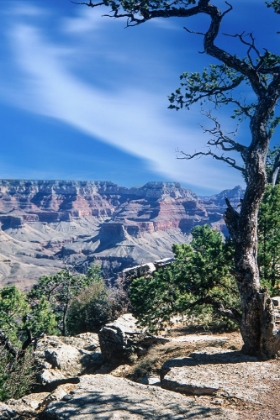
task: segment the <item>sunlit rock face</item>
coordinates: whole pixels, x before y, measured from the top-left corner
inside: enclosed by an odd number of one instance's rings
[[[190,239],[189,235],[192,227],[206,223],[225,234],[228,234],[222,217],[225,207],[225,197],[229,198],[234,206],[238,208],[243,192],[240,186],[214,196],[200,198],[190,190],[184,188],[178,183],[150,182],[139,188],[130,188],[120,187],[112,182],[88,181],[62,181],[0,180],[0,281],[5,284],[17,282],[23,288],[28,287],[42,275],[54,273],[65,267],[65,263],[77,271],[84,272],[91,263],[96,262],[102,265],[105,276],[115,278],[118,272],[129,266],[172,256],[172,243],[184,243]]]

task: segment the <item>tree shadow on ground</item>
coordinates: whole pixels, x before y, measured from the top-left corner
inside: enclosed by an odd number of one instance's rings
[[[120,418],[124,420],[154,419],[167,420],[200,419],[210,418],[213,419],[221,419],[221,410],[202,406],[194,403],[191,399],[186,398],[176,402],[176,396],[167,398],[160,398],[160,401],[156,401],[156,395],[154,401],[149,398],[142,397],[140,391],[138,397],[126,395],[121,396],[116,394],[96,391],[88,391],[81,395],[69,394],[61,401],[50,404],[45,412],[39,413],[38,420],[56,420],[60,419],[69,420],[91,420],[99,419],[106,420]]]
[[[207,353],[202,351],[201,352],[197,352],[191,353],[188,357],[175,359],[171,359],[166,362],[169,368],[174,367],[181,367],[201,365],[214,364],[232,364],[254,362],[258,362],[259,360],[257,357],[246,355],[239,351],[233,351],[219,352],[212,354]]]

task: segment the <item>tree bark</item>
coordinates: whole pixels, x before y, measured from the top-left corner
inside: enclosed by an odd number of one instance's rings
[[[268,141],[265,137],[262,130],[252,142],[255,146],[246,159],[247,186],[244,197],[242,201],[240,213],[233,209],[228,200],[227,203],[227,209],[224,216],[227,226],[233,241],[235,252],[234,256],[235,262],[235,269],[234,273],[237,283],[240,295],[242,310],[242,320],[240,326],[242,337],[244,342],[243,351],[247,354],[260,356],[265,358],[275,357],[280,349],[280,337],[276,330],[273,306],[272,302],[266,290],[261,289],[259,278],[259,271],[257,261],[257,240],[258,212],[259,208],[266,186],[266,170],[265,170]]]

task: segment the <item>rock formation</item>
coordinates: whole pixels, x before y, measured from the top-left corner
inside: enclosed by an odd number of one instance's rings
[[[195,225],[207,223],[226,234],[226,228],[222,217],[225,206],[224,197],[229,197],[233,205],[238,206],[243,190],[239,187],[208,198],[199,198],[192,191],[182,188],[179,183],[150,182],[140,188],[124,188],[110,182],[76,181],[42,181],[0,180],[0,280],[2,284],[16,283],[23,288],[27,288],[42,275],[53,273],[65,267],[64,263],[83,273],[89,265],[95,261],[101,265],[106,278],[114,278],[116,274],[126,268],[145,262],[150,262],[173,255],[171,249],[173,243],[182,243],[188,241],[188,235]]]
[[[122,356],[128,352],[132,354],[136,346],[143,345],[146,332],[137,328],[136,319],[130,314],[125,314],[106,328],[115,327],[122,339],[123,349],[116,349],[120,352],[118,360],[112,352],[118,342],[118,338],[114,337],[113,347],[111,342],[102,342],[104,335],[99,333],[100,345],[102,352],[100,356],[97,335],[90,333],[80,334],[74,337],[65,337],[45,336],[39,340],[35,353],[35,358],[38,371],[38,382],[34,387],[35,393],[24,396],[18,400],[12,399],[8,400],[6,404],[0,403],[0,419],[6,419],[70,419],[111,419],[116,418],[141,420],[149,418],[162,419],[183,419],[187,416],[202,419],[210,416],[214,419],[220,420],[228,418],[235,419],[234,413],[229,412],[229,417],[225,417],[226,411],[218,408],[205,406],[172,391],[162,389],[160,379],[157,377],[157,386],[149,386],[120,377],[113,368],[123,362]],[[152,336],[148,334],[145,339],[147,347],[168,342],[170,340]],[[132,343],[140,334],[143,339],[137,343]],[[215,342],[215,338],[211,338],[211,342]],[[109,368],[105,373],[106,364]]]
[[[279,360],[261,361],[241,353],[237,348],[241,346],[241,338],[236,337],[236,342],[231,341],[234,337],[222,335],[191,334],[175,336],[167,336],[164,341],[154,336],[150,342],[151,351],[146,358],[141,354],[138,365],[130,358],[130,364],[116,366],[116,358],[101,357],[97,334],[86,333],[73,337],[63,337],[47,336],[40,339],[35,354],[37,364],[41,369],[38,375],[38,382],[34,387],[34,392],[17,400],[12,399],[0,404],[0,418],[4,420],[17,419],[57,420],[62,419],[90,420],[101,419],[149,419],[182,420],[188,418],[201,419],[231,420],[261,418],[279,418],[278,403],[274,396],[279,390]],[[128,343],[130,335],[133,341],[136,335],[146,333],[137,327],[136,321],[130,314],[126,314],[107,327],[115,327],[126,342],[124,347],[126,352],[129,344],[133,349],[134,343]],[[133,382],[124,377],[130,374],[134,366],[141,366],[144,376],[135,378]],[[159,364],[154,370],[154,376],[145,374],[145,368],[151,362]],[[107,342],[108,349],[104,348],[104,356],[109,355],[111,343]],[[271,400],[267,400],[267,395],[271,395]],[[265,407],[265,402],[269,402],[269,407]],[[162,362],[160,356],[164,358]]]

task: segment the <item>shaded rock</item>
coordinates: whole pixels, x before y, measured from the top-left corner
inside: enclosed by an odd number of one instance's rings
[[[45,356],[46,360],[52,367],[52,369],[58,368],[60,370],[71,376],[79,374],[80,370],[80,366],[79,365],[81,354],[78,349],[72,346],[64,344],[55,349],[46,348],[45,352]]]
[[[8,400],[5,405],[0,403],[0,420],[11,419],[23,420],[26,419],[37,419],[38,413],[42,409],[52,402],[59,401],[72,391],[75,385],[70,385],[68,384],[59,386],[56,390],[50,393],[50,392],[33,393],[25,396],[17,400],[13,399]]]
[[[118,361],[121,362],[128,358],[130,353],[125,345],[125,341],[124,336],[121,329],[113,325],[109,325],[102,328],[99,333],[99,338],[101,350],[102,355],[105,361],[110,361],[113,363]]]
[[[37,379],[38,383],[34,384],[32,388],[33,392],[42,392],[46,391],[51,392],[55,390],[58,386],[71,383],[71,384],[75,384],[79,383],[80,379],[77,377],[65,377],[59,370],[49,369],[37,374]]]
[[[132,365],[127,364],[123,364],[116,367],[116,368],[112,370],[110,368],[110,375],[112,375],[118,377],[125,377],[129,374],[130,374],[132,369]],[[101,372],[96,372],[99,373],[103,373]]]
[[[18,414],[16,410],[8,405],[0,402],[0,406],[1,420],[14,420],[12,419],[18,420]]]
[[[278,296],[274,297],[271,298],[273,303],[274,307],[277,307],[277,310],[280,306],[280,297]]]
[[[44,392],[40,393],[36,393],[30,394],[25,396],[20,399],[22,402],[28,406],[30,406],[33,410],[37,410],[41,406],[43,401],[49,396],[49,392]],[[10,401],[12,400],[8,400],[11,405]]]
[[[181,420],[188,418],[203,419],[210,417],[215,420],[235,419],[234,413],[227,413],[219,408],[211,408],[196,404],[192,400],[180,395],[158,388],[135,383],[125,379],[114,377],[110,375],[87,375],[82,377],[79,385],[61,401],[52,403],[37,417],[42,420],[56,420],[63,419],[68,420],[123,419],[131,419],[135,420],[142,419]]]
[[[50,404],[51,402],[58,401],[62,400],[65,396],[75,388],[76,384],[71,384],[67,383],[69,384],[63,384],[59,386],[52,392],[51,393],[47,393],[42,400],[40,406],[46,406]],[[30,394],[31,400],[32,400],[36,394]],[[42,396],[43,393],[38,394]]]
[[[29,405],[25,404],[22,400],[23,399],[17,400],[12,399],[7,402],[7,404],[0,403],[0,419],[3,420],[13,420],[13,419],[17,420],[34,419],[37,414],[35,410]]]
[[[60,371],[56,369],[44,369],[43,371],[38,373],[37,375],[37,379],[40,384],[45,385],[51,384],[51,383],[66,379],[66,376]]]
[[[114,323],[108,324],[99,331],[99,339],[101,352],[105,362],[120,363],[128,361],[146,353],[151,346],[155,344],[168,342],[169,340],[165,338],[153,336],[146,331],[138,328],[136,319],[130,314],[125,314],[117,319]]]

